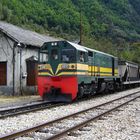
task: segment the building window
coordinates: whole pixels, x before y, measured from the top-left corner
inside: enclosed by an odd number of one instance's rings
[[[7,62],[0,62],[0,85],[7,85]]]

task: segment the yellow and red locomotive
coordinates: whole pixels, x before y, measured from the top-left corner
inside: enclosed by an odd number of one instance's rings
[[[112,91],[121,89],[123,81],[121,80],[123,79],[118,73],[118,58],[113,56],[113,55],[108,54],[92,49],[87,48],[83,46],[67,41],[53,41],[55,42],[50,42],[44,43],[39,52],[38,78],[38,90],[40,95],[44,99],[51,101],[57,101],[70,102],[85,95],[90,95],[101,92],[106,91]],[[138,83],[140,83],[139,78],[138,76]],[[121,65],[120,70],[122,67]]]

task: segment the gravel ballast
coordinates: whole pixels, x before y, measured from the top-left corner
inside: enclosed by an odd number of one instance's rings
[[[105,118],[98,121],[90,124],[89,126],[85,127],[79,131],[80,130],[73,132],[75,133],[63,139],[92,139],[90,140],[97,139],[107,140],[120,139],[140,139],[140,109],[140,99],[137,99],[136,101],[129,105],[123,107],[123,111],[117,111],[110,115],[110,117]],[[36,112],[34,113],[29,113],[24,115],[20,115],[16,117],[8,118],[0,120],[0,135],[1,135],[31,127],[40,123],[46,122],[75,112],[91,107],[122,96],[135,92],[140,90],[140,88],[130,90],[121,92],[108,95],[101,97],[97,97],[90,99],[91,100],[81,102],[74,104],[54,108]],[[18,138],[21,139],[25,139],[23,138]]]
[[[88,125],[79,131],[79,130],[74,132],[74,135],[76,135],[79,137],[73,136],[66,137],[67,140],[139,140],[140,138],[140,99],[137,99],[133,104],[125,106],[122,108],[120,109],[124,111],[118,111],[114,112],[108,117],[109,116],[104,117],[96,122],[93,122]]]

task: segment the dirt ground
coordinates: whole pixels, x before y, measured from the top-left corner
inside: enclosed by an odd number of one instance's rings
[[[27,104],[29,104],[36,101],[40,101],[41,99],[41,97],[37,95],[34,95],[30,96],[13,96],[15,97],[11,96],[0,96],[0,110],[2,108],[16,106],[21,106]]]

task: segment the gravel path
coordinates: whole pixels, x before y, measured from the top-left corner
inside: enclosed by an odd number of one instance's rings
[[[121,140],[126,139],[135,140],[140,139],[140,109],[140,101],[139,99],[131,105],[125,106],[123,111],[116,112],[112,114],[109,118],[105,118],[105,120],[101,120],[96,122],[97,123],[92,123],[88,126],[81,129],[83,131],[77,131],[65,138],[63,138],[64,140],[71,139],[81,139],[96,140],[100,139],[105,140],[112,140],[117,139]],[[136,89],[125,91],[119,93],[115,93],[110,95],[108,95],[101,97],[97,97],[90,100],[74,104],[54,108],[36,112],[34,113],[29,113],[25,115],[21,115],[16,117],[9,118],[0,120],[0,135],[23,129],[29,127],[48,121],[52,120],[56,118],[60,117],[88,108],[102,103],[116,98],[122,96],[126,95],[133,92],[140,90],[140,88],[136,88]],[[29,139],[33,139],[31,138],[26,138]],[[19,138],[22,139],[24,138]]]

